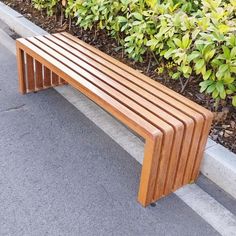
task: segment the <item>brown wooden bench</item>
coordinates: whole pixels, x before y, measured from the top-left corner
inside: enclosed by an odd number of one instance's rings
[[[145,139],[144,157],[138,196],[138,201],[145,206],[169,194],[184,185],[196,180],[199,170],[212,120],[212,113],[181,95],[152,80],[139,72],[131,68],[67,33],[57,33],[57,34],[18,39],[16,43],[20,91],[23,94],[36,91],[66,83],[74,87]]]

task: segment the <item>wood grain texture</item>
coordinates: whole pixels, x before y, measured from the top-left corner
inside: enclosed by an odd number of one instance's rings
[[[35,85],[34,74],[34,70],[33,57],[28,54],[26,54],[26,60],[27,76],[27,86],[28,92],[32,92],[35,91]]]
[[[38,90],[43,89],[43,81],[42,68],[42,64],[37,61],[35,62],[36,74],[35,72],[36,76],[36,87]]]
[[[144,158],[140,182],[138,197],[138,201],[145,206],[169,194],[175,190],[197,178],[212,119],[211,112],[180,95],[120,62],[67,33],[59,33],[52,35],[39,36],[17,40],[17,46],[21,51],[26,53],[36,60],[36,88],[41,88],[37,81],[37,63],[47,69],[44,72],[44,87],[50,87],[68,83],[72,86],[80,91],[104,109],[145,139],[145,143]]]
[[[19,89],[20,93],[25,94],[26,92],[26,83],[25,68],[24,53],[23,49],[22,51],[19,47],[16,47],[17,59],[18,76],[19,84]]]
[[[45,66],[43,67],[44,79],[44,87],[51,87],[52,86],[51,81],[51,73],[50,69]]]
[[[144,157],[141,175],[138,196],[138,200],[144,207],[148,205],[152,202],[156,201],[155,196],[154,198],[156,183],[157,169],[158,165],[159,165],[161,152],[163,148],[162,144],[163,136],[161,133],[159,133],[151,139],[147,139],[145,145],[144,153]]]
[[[52,72],[52,85],[56,86],[59,85],[59,77],[56,73]]]

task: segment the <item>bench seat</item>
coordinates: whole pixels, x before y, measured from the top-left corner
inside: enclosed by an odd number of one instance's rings
[[[146,206],[169,194],[184,185],[196,180],[199,173],[200,166],[212,121],[212,113],[204,108],[133,69],[71,35],[67,33],[56,33],[56,34],[17,39],[16,43],[20,92],[24,94],[67,83],[77,89],[139,135],[144,138],[145,142],[144,158],[139,187],[138,200],[142,205]]]

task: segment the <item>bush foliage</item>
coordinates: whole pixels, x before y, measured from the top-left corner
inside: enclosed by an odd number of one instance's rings
[[[104,29],[111,35],[117,39],[124,48],[129,57],[141,62],[144,56],[148,53],[156,58],[166,61],[171,61],[163,67],[158,69],[159,73],[165,71],[174,79],[185,78],[187,81],[191,76],[195,76],[199,75],[202,79],[200,86],[200,91],[209,94],[217,101],[221,99],[231,99],[233,105],[236,106],[236,0],[68,0],[65,12],[67,17],[75,18],[79,26],[85,29],[91,28]],[[58,0],[33,0],[33,2],[38,9],[46,9],[50,15]]]

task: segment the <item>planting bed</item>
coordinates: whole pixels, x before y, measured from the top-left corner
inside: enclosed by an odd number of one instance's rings
[[[223,145],[235,153],[236,153],[236,109],[232,107],[231,102],[226,101],[221,103],[219,107],[215,111],[214,102],[210,97],[199,92],[199,85],[200,81],[195,78],[189,81],[185,88],[180,80],[176,80],[168,79],[168,76],[160,77],[156,72],[157,64],[155,60],[149,60],[149,56],[147,55],[145,60],[141,63],[134,62],[126,57],[115,40],[108,36],[105,31],[84,30],[75,25],[75,24],[72,20],[71,25],[67,19],[61,19],[61,15],[59,12],[57,16],[48,17],[45,12],[36,10],[31,6],[30,1],[14,0],[1,0],[3,2],[19,12],[34,23],[51,33],[66,31],[77,36],[77,37],[94,46],[117,59],[142,72],[153,79],[158,81],[178,92],[180,92],[185,96],[209,109],[214,112],[215,116],[213,126],[210,135],[213,140]]]

